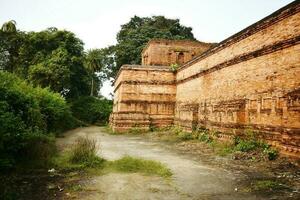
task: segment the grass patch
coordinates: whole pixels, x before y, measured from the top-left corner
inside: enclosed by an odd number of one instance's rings
[[[271,191],[283,189],[285,188],[285,186],[278,182],[273,180],[260,180],[256,182],[255,182],[252,187],[253,190],[258,191]]]
[[[107,168],[114,170],[114,171],[132,173],[140,173],[148,175],[157,175],[163,177],[169,177],[173,174],[172,173],[166,166],[159,162],[140,158],[136,158],[129,156],[124,156],[124,157],[118,160],[109,162],[107,166]]]
[[[177,126],[173,126],[168,128],[161,131],[157,130],[154,134],[164,141],[177,142],[191,140],[197,140],[208,145],[208,146],[212,148],[215,153],[220,156],[226,156],[232,154],[241,154],[241,156],[233,156],[236,158],[242,157],[247,159],[250,158],[253,160],[259,160],[263,159],[274,160],[279,156],[279,152],[275,149],[261,140],[258,139],[258,133],[251,130],[245,130],[242,138],[236,136],[233,141],[221,141],[218,139],[220,136],[220,132],[216,131],[212,131],[204,128],[200,128],[191,132],[184,131],[181,127]],[[259,159],[255,159],[256,156]]]
[[[98,147],[95,140],[90,139],[86,137],[79,137],[75,142],[72,148],[68,151],[66,151],[57,156],[55,161],[56,167],[62,170],[68,170],[73,171],[82,170],[88,173],[99,174],[107,173],[112,171],[117,172],[136,173],[140,173],[148,175],[157,175],[163,177],[170,177],[172,174],[170,170],[166,166],[159,162],[140,158],[134,158],[129,156],[125,156],[118,160],[112,161],[108,161],[96,155],[96,151]]]

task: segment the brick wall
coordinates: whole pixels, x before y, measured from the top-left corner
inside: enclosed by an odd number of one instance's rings
[[[214,44],[195,41],[185,40],[170,40],[156,39],[150,41],[144,49],[142,53],[142,65],[152,65],[169,66],[176,63],[180,65],[190,60],[194,57],[202,53],[210,48]]]
[[[236,134],[245,129],[251,129],[259,131],[262,137],[282,149],[285,153],[299,156],[300,144],[300,41],[300,8],[298,3],[280,10],[269,17],[233,36],[186,64],[178,71],[176,79],[177,83],[175,118],[175,123],[190,129],[194,126],[202,126]]]
[[[125,131],[135,126],[141,128],[148,129],[150,125],[159,126],[163,126],[172,124],[174,117],[174,111],[176,87],[175,82],[175,74],[170,71],[169,67],[157,66],[141,66],[130,65],[122,67],[117,77],[115,84],[115,93],[113,113],[111,117],[111,124],[114,130],[119,131]]]
[[[150,41],[142,53],[143,66],[128,65],[121,68],[115,82],[115,95],[113,112],[110,122],[114,130],[123,131],[135,126],[146,129],[151,125],[162,126],[174,123],[183,127],[188,130],[198,127],[204,127],[217,130],[229,137],[240,134],[247,128],[257,132],[257,136],[280,148],[283,153],[293,156],[300,157],[300,4],[296,1],[205,51],[211,44],[198,42],[157,40]],[[184,63],[175,74],[171,72],[168,66],[179,61]],[[178,57],[179,53],[183,53],[183,57]]]

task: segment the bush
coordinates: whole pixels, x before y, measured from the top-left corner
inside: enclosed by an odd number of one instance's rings
[[[112,110],[112,101],[110,100],[104,99],[100,99],[95,97],[89,96],[82,96],[84,97],[80,97],[72,102],[71,103],[71,109],[73,113],[74,116],[78,119],[88,124],[92,124],[96,123],[105,124],[108,122],[109,116]]]
[[[16,162],[22,158],[24,160],[35,155],[40,157],[32,151],[27,150],[39,141],[43,141],[45,148],[49,148],[45,144],[51,143],[51,136],[50,132],[58,133],[71,127],[72,118],[71,113],[64,99],[59,94],[51,92],[47,89],[35,88],[30,85],[13,74],[4,72],[0,72],[0,122],[1,126],[0,133],[0,168],[8,168],[14,166]],[[69,121],[71,123],[64,123]]]
[[[214,140],[213,139],[210,134],[208,130],[204,130],[202,131],[201,131],[198,137],[198,141],[199,139],[201,142],[210,143]]]
[[[250,140],[251,141],[245,140],[240,140],[238,144],[237,144],[235,148],[237,151],[248,152],[257,148],[258,147],[259,147],[258,143],[256,141]]]
[[[263,152],[266,154],[269,160],[274,160],[278,157],[279,153],[278,150],[274,149],[270,147],[266,147],[268,148],[265,148]]]
[[[95,167],[100,166],[104,163],[104,159],[101,158],[96,155],[97,149],[97,145],[95,140],[90,139],[86,137],[79,137],[76,141],[75,145],[74,146],[71,150],[69,160],[74,164],[81,164],[88,167]]]
[[[178,138],[182,140],[190,140],[194,139],[193,135],[191,134],[193,133],[185,132],[182,132],[178,133]]]

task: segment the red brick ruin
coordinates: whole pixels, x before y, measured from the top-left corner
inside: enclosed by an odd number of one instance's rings
[[[114,131],[126,131],[133,127],[137,127],[147,130],[151,126],[161,127],[171,125],[179,125],[189,132],[194,128],[201,127],[221,131],[224,138],[243,132],[247,129],[258,131],[259,135],[271,144],[279,148],[283,154],[300,157],[300,11],[300,4],[295,1],[234,35],[217,44],[183,40],[151,40],[142,52],[142,65],[125,65],[121,67],[114,84],[115,92],[113,111],[110,118],[110,125]],[[180,66],[176,72],[172,71],[170,66],[176,64]]]

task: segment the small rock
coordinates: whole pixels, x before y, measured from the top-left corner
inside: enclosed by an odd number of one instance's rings
[[[238,190],[238,188],[235,188],[236,193]]]

